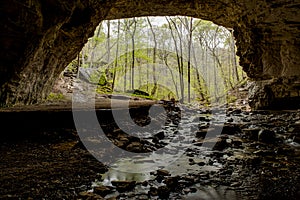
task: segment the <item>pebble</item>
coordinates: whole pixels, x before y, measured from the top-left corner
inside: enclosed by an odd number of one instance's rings
[[[166,176],[170,176],[170,175],[169,171],[161,169],[157,170],[157,175]]]
[[[108,186],[96,186],[98,187],[94,187],[93,190],[94,193],[99,195],[103,197],[104,197],[108,194],[112,193],[113,192],[113,188]]]
[[[259,131],[258,134],[258,140],[262,142],[269,143],[273,143],[275,140],[275,132],[271,130],[265,129],[263,129]]]
[[[95,199],[100,200],[105,199],[99,195],[96,194],[91,192],[80,192],[79,195],[81,198],[88,199]]]
[[[113,180],[115,181],[111,181],[111,184],[116,187],[117,191],[119,192],[123,192],[131,190],[136,186],[136,181],[119,181]]]
[[[159,132],[153,136],[159,140],[161,140],[165,138],[165,135],[163,131]]]

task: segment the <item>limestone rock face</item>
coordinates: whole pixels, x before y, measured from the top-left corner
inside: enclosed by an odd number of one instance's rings
[[[51,90],[56,79],[64,69],[78,54],[101,20],[103,20],[109,11],[112,5],[112,1],[100,0],[81,0],[76,1],[62,0],[26,0],[22,1],[1,1],[1,24],[3,25],[2,32],[0,36],[0,43],[2,51],[0,55],[0,102],[2,106],[17,104],[31,104],[39,102],[46,98]]]
[[[300,14],[299,10],[300,2],[292,0],[258,0],[254,1],[244,0],[141,0],[78,0],[74,1],[64,0],[17,0],[13,1],[2,1],[0,5],[2,30],[0,37],[0,43],[2,51],[0,55],[0,103],[4,106],[15,104],[30,104],[39,102],[45,98],[50,91],[56,79],[70,61],[74,59],[83,46],[92,35],[97,25],[104,19],[116,19],[120,18],[144,16],[185,15],[210,20],[217,24],[233,29],[237,44],[237,54],[240,58],[240,63],[247,74],[253,81],[258,81],[255,86],[257,93],[251,97],[252,102],[261,102],[251,104],[256,109],[275,106],[272,102],[282,99],[277,90],[285,81],[289,87],[293,87],[291,95],[300,90],[288,84],[294,80],[299,80],[300,74]],[[273,97],[266,97],[265,88],[266,79],[272,86],[266,90],[272,90]],[[289,98],[289,94],[285,94],[283,98]]]
[[[254,81],[249,84],[249,105],[254,109],[295,109],[300,108],[300,80],[298,76],[288,77],[290,78],[283,77],[266,80],[258,81]]]

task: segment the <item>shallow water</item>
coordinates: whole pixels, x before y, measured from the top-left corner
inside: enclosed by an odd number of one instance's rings
[[[158,153],[154,151],[150,156],[139,156],[128,158],[121,158],[111,166],[108,172],[102,175],[102,180],[94,183],[94,186],[104,185],[111,186],[111,181],[116,180],[136,181],[137,183],[148,182],[148,186],[144,187],[138,184],[133,191],[126,193],[124,197],[120,197],[120,199],[134,199],[140,195],[148,195],[149,187],[158,187],[165,184],[156,181],[157,176],[153,172],[159,169],[167,170],[171,177],[179,176],[181,181],[193,176],[196,182],[193,184],[186,184],[185,188],[170,194],[169,199],[200,199],[205,200],[222,199],[257,199],[258,193],[264,191],[265,183],[265,179],[259,180],[259,173],[263,174],[270,169],[268,165],[275,166],[282,166],[284,162],[288,166],[295,165],[294,161],[282,155],[273,156],[274,147],[270,144],[259,143],[242,139],[242,146],[236,147],[227,147],[223,150],[213,150],[212,147],[217,143],[213,140],[221,135],[217,132],[213,133],[211,137],[205,139],[201,145],[196,145],[200,139],[195,136],[195,129],[202,126],[210,126],[214,125],[221,126],[225,121],[225,115],[218,116],[203,114],[195,114],[182,117],[177,127],[172,124],[168,124],[161,129],[165,131],[166,138],[162,139],[166,144],[164,153]],[[298,152],[299,144],[290,139],[285,139],[282,144],[287,145],[294,149],[293,152]],[[245,116],[233,116],[235,123],[243,123]],[[226,140],[228,142],[236,141],[237,136],[229,135]],[[269,120],[265,115],[259,115],[256,120]],[[259,123],[253,121],[249,126],[260,127]],[[120,194],[116,191],[107,197],[112,197]],[[262,165],[258,163],[263,163],[263,167],[253,170],[253,167]],[[242,167],[244,162],[247,166],[243,171]],[[201,180],[201,175],[209,177]],[[196,121],[200,116],[203,121]],[[273,180],[281,179],[281,177],[274,178]],[[254,189],[257,185],[258,190]]]

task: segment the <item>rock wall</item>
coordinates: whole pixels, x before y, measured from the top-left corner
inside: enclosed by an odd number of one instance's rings
[[[112,1],[100,0],[84,0],[80,1],[58,0],[30,0],[1,1],[1,24],[4,24],[0,38],[0,44],[2,47],[2,51],[0,55],[0,73],[0,102],[2,106],[7,106],[15,104],[30,104],[37,103],[45,99],[51,90],[56,79],[64,69],[78,54],[101,20],[103,20],[109,11],[112,5]]]
[[[153,0],[78,0],[74,1],[64,0],[14,0],[1,2],[1,22],[3,26],[0,36],[0,44],[2,48],[0,55],[0,103],[4,106],[15,104],[30,104],[42,101],[49,94],[55,80],[70,61],[74,59],[100,22],[105,19],[113,19],[142,16],[185,15],[210,20],[217,24],[234,29],[234,34],[236,39],[237,53],[240,57],[240,63],[249,77],[255,82],[251,91],[258,91],[250,96],[251,106],[256,109],[276,107],[280,99],[295,99],[293,95],[299,93],[299,87],[289,85],[300,78],[300,37],[300,14],[299,10],[300,2],[293,0],[276,0],[272,1],[264,0],[249,1],[245,0]],[[284,80],[292,90],[287,93],[277,92],[277,88],[282,86],[282,81],[277,80]],[[270,94],[272,98],[266,98],[266,94]],[[266,87],[266,82],[273,87]]]
[[[251,108],[256,109],[300,109],[300,81],[299,77],[295,76],[289,77],[284,77],[269,79],[268,80],[254,81],[249,84],[249,104]]]

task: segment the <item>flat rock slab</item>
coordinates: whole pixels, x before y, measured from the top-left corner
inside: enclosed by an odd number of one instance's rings
[[[7,134],[2,134],[0,140],[4,140],[14,138],[26,137],[42,130],[69,129],[77,130],[74,121],[74,114],[81,117],[86,123],[90,123],[91,116],[95,116],[96,115],[99,122],[103,122],[112,121],[114,118],[112,111],[110,100],[96,101],[94,108],[85,104],[80,105],[73,109],[71,101],[61,103],[33,105],[25,106],[18,106],[0,109],[1,130],[8,130]],[[128,110],[130,114],[137,114],[147,115],[150,107],[155,104],[155,101],[145,100],[134,100],[130,101],[118,100],[117,105],[112,108],[117,112],[119,116],[128,116]]]
[[[4,108],[0,108],[0,113],[5,112],[21,112],[40,111],[44,111],[49,112],[54,111],[62,111],[83,110],[91,110],[95,108],[96,110],[105,109],[110,109],[112,108],[112,104],[110,99],[102,99],[94,102],[80,103],[73,104],[72,101],[64,101],[52,103],[47,103],[34,105],[18,106]],[[151,106],[157,103],[153,100],[124,100],[114,99],[113,108],[117,109],[128,108],[136,108],[148,106]]]

